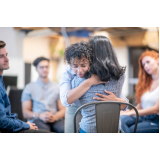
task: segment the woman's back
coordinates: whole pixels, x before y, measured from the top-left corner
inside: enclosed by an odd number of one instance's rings
[[[125,78],[125,73],[119,78],[121,79],[117,80],[112,79],[108,82],[110,83],[96,85],[92,86],[79,100],[80,100],[81,105],[83,105],[87,103],[96,101],[98,100],[94,100],[93,97],[98,97],[94,94],[96,93],[100,93],[101,94],[108,95],[103,91],[105,90],[109,91],[115,94],[115,96],[119,98],[121,94],[123,85]],[[84,108],[81,112],[83,118],[82,119],[80,123],[80,125],[81,129],[89,133],[96,133],[96,120],[95,109],[95,105],[91,105],[89,106]],[[78,86],[86,80],[85,78],[80,78],[77,76],[76,75],[72,81],[72,89]]]

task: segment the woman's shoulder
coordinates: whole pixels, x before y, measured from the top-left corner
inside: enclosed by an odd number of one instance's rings
[[[76,77],[75,75],[73,79],[72,80],[71,85],[72,83],[72,88],[74,88],[78,86],[86,80],[85,78],[81,78],[76,75]]]
[[[75,74],[72,69],[68,64],[65,69],[64,68],[63,73],[66,73],[74,75]]]
[[[121,83],[123,83],[125,79],[126,75],[125,71],[120,77],[118,80],[116,80],[112,78],[110,79],[109,83],[106,84],[111,85],[113,83],[118,83],[116,84]]]
[[[124,73],[120,76],[119,80],[122,81],[125,79],[126,75],[126,71],[124,71]]]
[[[75,75],[75,74],[69,65],[67,65],[65,69],[62,71],[61,75],[61,79],[67,79],[72,80]]]

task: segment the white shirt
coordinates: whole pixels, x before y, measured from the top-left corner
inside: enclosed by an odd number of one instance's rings
[[[148,91],[144,93],[142,97],[141,98],[141,105],[143,109],[149,108],[155,105],[157,101],[159,98],[159,86],[151,92]]]

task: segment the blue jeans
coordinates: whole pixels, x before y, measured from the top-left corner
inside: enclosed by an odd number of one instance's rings
[[[80,128],[80,132],[78,133],[88,133],[86,132]]]
[[[33,123],[35,123],[39,129],[43,129],[51,132],[62,133],[64,133],[64,119],[58,120],[60,121],[56,121],[53,123],[45,123],[41,120],[39,119],[35,119]]]
[[[137,127],[136,133],[159,133],[159,115],[151,115],[149,116],[140,116],[139,119]],[[129,133],[133,133],[134,131],[135,124],[136,118],[136,116],[130,116],[122,115],[120,116],[121,120],[121,126],[122,132]]]

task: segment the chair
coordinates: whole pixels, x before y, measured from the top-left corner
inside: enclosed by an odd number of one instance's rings
[[[77,110],[74,116],[74,132],[77,133],[77,127],[76,129],[77,124],[76,119],[77,119],[77,115],[78,113],[81,109],[90,105],[95,105],[96,115],[96,121],[97,133],[118,133],[118,129],[120,113],[120,108],[121,104],[125,104],[125,105],[129,106],[135,110],[136,114],[136,120],[135,124],[134,133],[136,133],[137,126],[139,117],[138,111],[137,110],[132,104],[128,103],[113,101],[95,101],[97,102],[88,103],[84,105],[77,109]]]
[[[23,116],[22,111],[21,96],[23,90],[21,89],[17,89],[16,87],[12,86],[8,86],[7,90],[9,99],[10,100],[11,108],[11,113],[17,113],[18,115],[18,119],[19,119],[26,122],[26,120]]]

